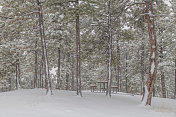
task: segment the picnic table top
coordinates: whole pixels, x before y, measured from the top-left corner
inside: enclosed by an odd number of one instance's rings
[[[96,83],[108,83],[108,81],[99,81]]]
[[[118,88],[118,86],[111,86],[111,88]]]
[[[95,85],[90,85],[90,87],[98,87]]]

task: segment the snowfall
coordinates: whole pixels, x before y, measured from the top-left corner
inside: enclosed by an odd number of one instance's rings
[[[96,92],[92,93],[93,92],[87,91],[83,92],[83,97],[77,96],[75,92],[69,91],[63,91],[55,90],[53,91],[54,95],[46,95],[45,90],[39,89],[20,89],[22,90],[8,92],[0,93],[0,117],[176,117],[176,100],[171,99],[153,98],[152,101],[152,106],[145,106],[140,102],[141,96],[122,93],[113,94],[111,97],[105,96],[105,94]]]

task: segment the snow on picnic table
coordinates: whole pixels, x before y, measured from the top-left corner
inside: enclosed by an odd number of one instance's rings
[[[83,98],[75,95],[75,92],[67,91],[62,91],[54,90],[54,95],[49,96],[45,94],[45,90],[39,89],[35,89],[31,90],[21,89],[23,90],[14,91],[10,92],[0,93],[0,117],[176,117],[176,100],[156,98],[153,98],[152,107],[147,107],[140,104],[141,96],[135,96],[129,95],[122,93],[117,94],[113,94],[111,98],[106,96],[102,93],[83,92]]]

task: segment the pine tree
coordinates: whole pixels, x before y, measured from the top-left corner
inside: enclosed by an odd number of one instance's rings
[[[146,105],[151,105],[152,92],[153,92],[155,82],[157,75],[157,43],[155,29],[154,19],[153,10],[152,2],[154,1],[150,0],[148,1],[146,1],[146,14],[148,26],[149,37],[150,45],[150,60],[149,73],[148,78],[146,82],[146,84],[147,88],[146,88],[145,92],[148,92]]]

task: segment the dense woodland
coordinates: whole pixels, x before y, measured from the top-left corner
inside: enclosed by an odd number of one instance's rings
[[[77,95],[82,95],[82,90],[90,90],[90,85],[94,84],[98,81],[108,81],[107,95],[111,96],[111,86],[118,86],[118,91],[140,95],[149,92],[149,95],[166,98],[176,98],[176,11],[176,0],[1,0],[0,5],[0,85],[1,91],[15,90],[21,88],[46,88],[48,94],[54,89],[63,90],[69,90],[76,91]],[[150,105],[150,99],[147,103]],[[145,89],[145,83],[147,87]]]

